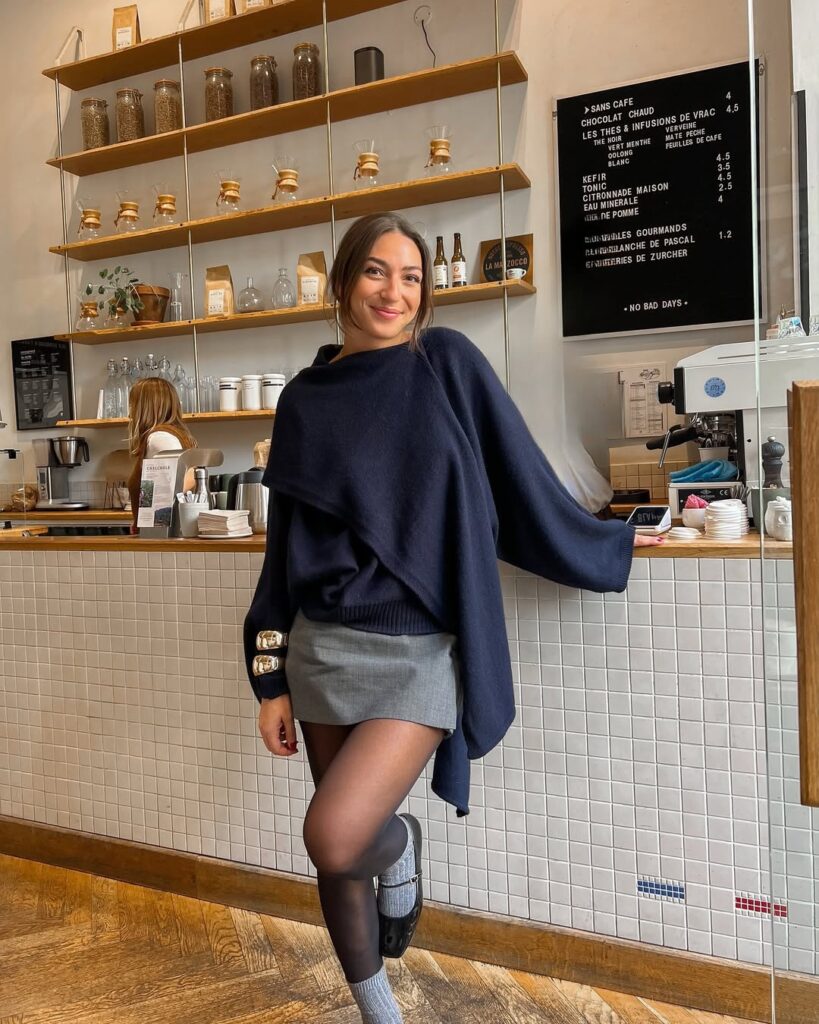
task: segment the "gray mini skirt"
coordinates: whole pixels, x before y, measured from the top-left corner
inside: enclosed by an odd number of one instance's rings
[[[310,621],[299,610],[291,627],[285,667],[294,718],[307,722],[348,725],[375,718],[394,718],[440,728],[449,736],[455,729],[462,700],[456,636],[445,632],[420,635],[390,635],[354,629],[340,624]]]

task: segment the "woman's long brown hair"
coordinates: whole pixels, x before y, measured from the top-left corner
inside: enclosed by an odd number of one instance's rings
[[[196,442],[182,420],[182,411],[177,391],[170,382],[158,377],[150,377],[137,380],[131,390],[129,400],[129,450],[133,456],[144,457],[148,436],[152,431],[171,426],[179,433],[182,444],[186,447],[196,447]]]
[[[432,323],[433,299],[432,260],[423,238],[406,219],[393,212],[366,215],[355,221],[343,237],[328,277],[328,284],[336,320],[342,330],[357,326],[350,305],[350,298],[355,285],[377,240],[383,235],[392,232],[398,232],[414,242],[421,256],[422,279],[420,304],[413,323],[409,349],[417,350],[420,333]]]

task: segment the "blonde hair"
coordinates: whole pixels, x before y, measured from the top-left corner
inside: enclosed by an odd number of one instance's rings
[[[196,446],[196,442],[182,420],[182,411],[177,391],[169,381],[158,377],[150,377],[137,380],[131,390],[129,398],[129,449],[132,456],[143,458],[149,434],[155,430],[165,428],[169,426],[179,433],[183,447],[191,448]]]

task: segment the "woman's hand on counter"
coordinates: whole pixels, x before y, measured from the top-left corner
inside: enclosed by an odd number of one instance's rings
[[[290,756],[298,752],[297,740],[290,698],[288,694],[284,694],[279,697],[272,699],[262,699],[259,715],[259,731],[267,749],[277,756]]]
[[[647,535],[635,533],[634,540],[634,547],[651,546],[659,545],[665,543],[666,539],[664,535],[660,535],[656,536],[652,535]]]

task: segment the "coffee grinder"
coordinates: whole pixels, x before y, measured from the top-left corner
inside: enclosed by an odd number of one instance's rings
[[[70,470],[91,458],[86,438],[65,436],[54,439],[40,439],[32,442],[35,456],[37,483],[39,498],[36,511],[78,511],[88,509],[87,502],[70,501],[68,475]]]

